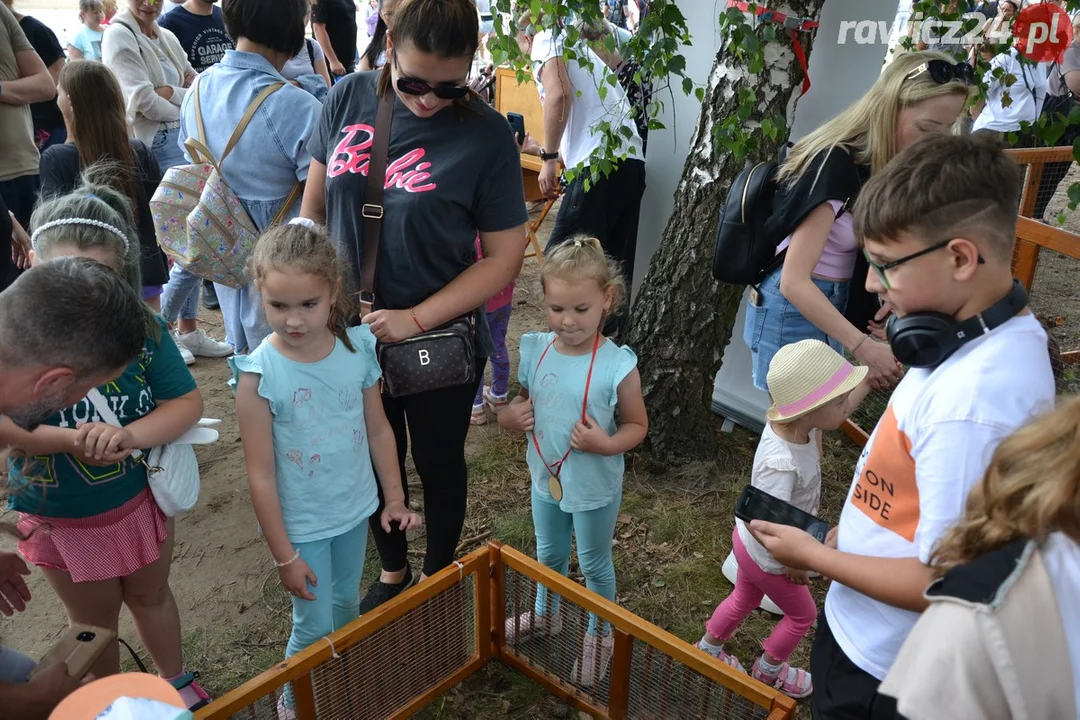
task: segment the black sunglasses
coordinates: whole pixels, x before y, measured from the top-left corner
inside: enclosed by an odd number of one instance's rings
[[[397,89],[404,94],[414,96],[422,96],[430,93],[441,100],[457,100],[466,96],[469,92],[469,86],[441,85],[433,86],[422,80],[401,75],[396,82]]]
[[[929,73],[933,81],[938,84],[946,84],[954,80],[969,85],[975,85],[975,72],[971,65],[964,63],[952,63],[946,60],[936,59],[931,59],[909,73],[905,79],[909,80],[924,73]]]

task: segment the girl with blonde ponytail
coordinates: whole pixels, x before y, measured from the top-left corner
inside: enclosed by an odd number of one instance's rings
[[[603,336],[605,321],[620,310],[627,293],[619,264],[605,253],[597,238],[578,236],[548,251],[540,275],[550,333],[526,333],[519,344],[519,395],[498,415],[500,426],[529,435],[527,457],[531,478],[531,502],[539,562],[565,575],[568,570],[572,536],[576,536],[579,565],[589,589],[613,602],[616,597],[615,571],[612,559],[612,540],[621,502],[624,454],[641,443],[646,436],[648,423],[634,351]],[[572,669],[571,682],[587,687],[599,686],[608,670],[614,648],[611,628],[591,614],[586,628],[566,628],[566,632],[576,638],[584,636],[580,654]],[[558,600],[541,588],[532,609],[505,621],[506,642],[513,646],[531,637],[560,635],[576,616],[565,619]]]
[[[931,603],[909,635],[879,692],[897,698],[899,713],[909,720],[949,717],[977,717],[992,720],[1012,718],[1077,718],[1080,705],[1080,618],[1076,604],[1080,594],[1080,398],[1073,398],[1051,413],[1015,432],[998,446],[983,481],[970,492],[964,516],[936,547],[930,561],[938,577],[925,593]]]

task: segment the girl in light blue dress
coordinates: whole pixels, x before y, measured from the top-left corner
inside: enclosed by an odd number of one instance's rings
[[[595,238],[577,237],[550,251],[540,273],[550,332],[525,334],[520,342],[519,394],[498,416],[502,427],[527,433],[533,519],[536,533],[538,561],[560,573],[567,574],[573,535],[577,537],[579,564],[589,589],[613,602],[616,598],[612,543],[621,500],[625,453],[641,443],[647,432],[647,419],[635,353],[602,336],[605,318],[617,312],[626,294],[620,269]],[[610,627],[600,628],[596,616],[591,616],[581,652],[572,670],[571,681],[588,688],[599,684],[607,671],[614,648]],[[506,620],[505,637],[510,646],[534,635],[558,635],[564,628],[557,598],[550,598],[541,586],[533,609]]]
[[[367,326],[348,327],[348,298],[341,288],[341,265],[332,242],[322,231],[298,224],[273,228],[261,237],[252,255],[252,275],[273,332],[251,355],[232,357],[237,413],[254,509],[284,588],[292,597],[293,628],[285,654],[289,657],[359,617],[359,590],[366,549],[368,519],[379,508],[376,473],[387,502],[379,520],[388,533],[393,523],[403,530],[418,527],[423,520],[405,505],[394,434],[383,409],[379,385],[381,374],[375,352],[375,339]],[[288,687],[279,704],[279,718],[294,718],[292,693]]]

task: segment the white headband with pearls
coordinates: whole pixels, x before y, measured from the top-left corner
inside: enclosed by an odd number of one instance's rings
[[[126,235],[118,228],[108,223],[88,218],[66,218],[48,222],[41,226],[35,229],[31,237],[31,244],[36,250],[38,237],[44,232],[54,227],[65,226],[79,225],[96,227],[105,230],[114,234],[123,241],[125,258],[130,251],[129,241]]]

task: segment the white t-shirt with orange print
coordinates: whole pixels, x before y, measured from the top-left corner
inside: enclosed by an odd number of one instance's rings
[[[936,369],[911,369],[899,384],[861,455],[839,523],[838,550],[882,559],[916,557],[928,563],[934,545],[962,514],[970,489],[981,479],[997,444],[1032,416],[1052,408],[1055,392],[1045,332],[1033,314],[1015,317],[987,335],[971,341]],[[886,605],[834,581],[825,601],[825,615],[838,644],[852,662],[878,679],[883,680],[918,616],[913,612]]]

